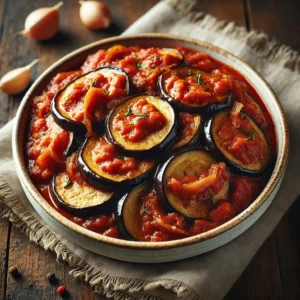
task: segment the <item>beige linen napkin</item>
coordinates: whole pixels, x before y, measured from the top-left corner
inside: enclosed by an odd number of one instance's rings
[[[69,263],[72,267],[71,274],[84,279],[100,293],[116,299],[206,299],[210,300],[222,298],[246,267],[256,252],[272,231],[291,204],[300,193],[299,175],[300,157],[298,153],[300,146],[300,103],[299,99],[300,89],[300,55],[285,46],[281,46],[268,40],[265,35],[252,32],[248,33],[242,28],[237,27],[232,23],[228,24],[217,20],[211,16],[189,12],[190,6],[190,1],[161,2],[128,29],[124,34],[131,34],[145,32],[167,32],[189,36],[209,42],[221,47],[235,54],[252,65],[254,69],[261,73],[272,87],[280,99],[288,118],[291,140],[291,147],[289,163],[281,188],[273,203],[256,224],[238,238],[226,245],[209,253],[193,258],[181,261],[154,265],[136,264],[121,262],[90,253],[59,236],[40,219],[29,204],[21,188],[13,165],[11,149],[11,136],[13,121],[6,125],[0,132],[0,213],[2,217],[9,217],[11,221],[27,233],[30,239],[44,248],[55,252],[59,260]]]

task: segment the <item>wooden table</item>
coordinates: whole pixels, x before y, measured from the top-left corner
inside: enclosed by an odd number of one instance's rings
[[[46,42],[38,43],[13,34],[23,29],[24,20],[29,13],[36,8],[54,5],[58,0],[37,0],[33,1],[15,0],[0,0],[0,39],[1,43],[0,54],[1,75],[14,68],[25,65],[37,57],[41,59],[39,65],[32,70],[34,79],[43,71],[59,58],[77,48],[99,39],[119,34],[137,19],[158,2],[158,0],[106,0],[114,14],[114,22],[110,29],[97,32],[91,32],[84,28],[78,20],[78,12],[79,6],[76,0],[66,0],[61,12],[61,32],[54,38]],[[84,283],[76,280],[68,275],[69,267],[57,263],[53,254],[42,249],[29,241],[26,235],[12,225],[6,220],[0,220],[0,299],[20,299],[24,300],[47,299],[59,299],[54,288],[49,285],[46,278],[47,272],[55,272],[71,293],[73,299],[83,299],[88,300],[105,298],[93,293],[91,288]],[[271,235],[258,252],[243,274],[227,294],[226,299],[300,299],[300,236],[299,232],[300,224],[300,202],[298,201],[292,207]],[[239,25],[246,26],[248,30],[254,29],[263,31],[300,51],[300,24],[299,20],[300,2],[295,0],[270,0],[266,1],[256,0],[200,0],[197,9],[229,21],[234,21]],[[0,127],[14,117],[23,95],[12,97],[0,93]],[[8,269],[15,264],[25,276],[21,281],[15,281],[8,273]]]

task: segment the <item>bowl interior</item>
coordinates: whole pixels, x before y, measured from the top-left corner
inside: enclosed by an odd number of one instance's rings
[[[128,36],[111,38],[94,43],[79,49],[64,57],[45,71],[35,82],[26,94],[19,108],[16,119],[15,130],[13,136],[13,150],[15,163],[19,177],[25,187],[39,205],[50,215],[65,226],[90,238],[105,243],[135,248],[140,247],[150,249],[155,249],[169,247],[175,247],[198,242],[220,234],[236,225],[244,220],[251,214],[266,200],[278,183],[286,165],[288,148],[288,132],[285,117],[282,109],[275,95],[265,81],[250,66],[226,51],[207,43],[192,39],[176,36],[157,34],[142,34],[144,35]],[[92,54],[101,49],[106,49],[116,44],[121,44],[125,46],[129,46],[138,45],[144,47],[168,47],[183,46],[207,53],[216,59],[232,67],[241,73],[257,92],[263,101],[273,120],[277,137],[277,155],[275,167],[272,175],[268,183],[258,198],[244,211],[239,215],[228,222],[218,227],[207,232],[180,240],[156,243],[142,242],[135,242],[115,239],[103,236],[88,230],[68,220],[58,213],[41,195],[32,183],[27,173],[23,151],[24,139],[27,135],[27,128],[31,108],[32,100],[43,91],[53,76],[60,72],[68,71],[74,69],[82,64],[88,55]]]

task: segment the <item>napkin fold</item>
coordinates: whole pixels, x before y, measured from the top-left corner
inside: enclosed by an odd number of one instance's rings
[[[113,260],[87,251],[71,243],[51,229],[36,213],[26,198],[20,184],[13,164],[11,142],[13,120],[0,130],[0,216],[7,218],[27,234],[31,240],[45,249],[55,252],[58,260],[70,264],[71,268],[70,272],[74,277],[81,278],[90,284],[96,292],[117,299],[182,299],[187,300],[206,299],[210,300],[221,299],[227,292],[246,267],[256,252],[273,230],[289,207],[300,193],[299,177],[300,156],[297,152],[300,147],[300,103],[298,99],[300,91],[300,55],[286,46],[270,41],[265,34],[254,32],[247,32],[244,28],[218,20],[212,16],[191,11],[192,2],[187,0],[181,1],[161,1],[127,30],[124,34],[131,34],[149,32],[159,32],[183,35],[209,42],[233,53],[248,63],[266,79],[280,99],[288,119],[291,143],[290,155],[286,173],[281,187],[274,201],[264,215],[248,230],[233,241],[215,250],[200,256],[176,262],[159,264],[135,264]]]

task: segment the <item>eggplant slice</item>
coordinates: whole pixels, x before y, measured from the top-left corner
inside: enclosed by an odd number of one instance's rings
[[[130,91],[130,82],[126,73],[120,69],[113,67],[102,67],[78,77],[65,86],[66,87],[59,91],[52,100],[51,107],[54,119],[59,126],[69,131],[74,132],[80,135],[84,135],[87,130],[84,120],[78,121],[71,115],[74,113],[84,114],[84,101],[88,96],[92,102],[104,100],[107,102],[106,95],[109,95],[109,90],[107,90],[102,87],[97,87],[97,79],[103,76],[107,78],[115,74],[125,76],[126,80],[124,91],[125,91],[124,97],[117,99],[110,99],[106,107],[104,112],[99,112],[104,115],[96,118],[100,119],[91,122],[92,130],[96,132],[103,131],[106,114],[112,107],[124,100],[125,97],[129,95]],[[69,101],[71,97],[75,96],[78,94],[80,98],[68,112],[63,105]]]
[[[71,180],[67,172],[63,172],[55,175],[52,180],[50,187],[50,193],[52,197],[60,207],[69,212],[80,216],[84,216],[96,214],[97,212],[104,211],[112,207],[117,199],[116,192],[108,192],[103,190],[97,189],[85,183],[82,179],[78,180],[78,178]]]
[[[107,118],[106,129],[106,136],[110,143],[114,144],[124,155],[130,155],[136,157],[141,157],[157,155],[159,153],[166,150],[172,146],[175,141],[179,127],[178,117],[170,104],[158,96],[144,94],[140,94],[129,98],[124,102],[114,108]],[[130,141],[123,136],[120,132],[113,128],[115,116],[121,116],[126,121],[129,115],[133,118],[133,122],[140,122],[141,117],[148,118],[150,117],[146,114],[136,115],[132,113],[131,107],[140,100],[145,100],[147,104],[152,104],[165,119],[165,125],[157,131],[152,132],[142,139],[138,141]]]
[[[206,151],[196,149],[186,151],[172,157],[159,167],[155,175],[155,189],[160,200],[165,204],[165,208],[170,211],[176,211],[186,217],[193,219],[210,219],[209,214],[214,204],[220,200],[228,200],[229,196],[230,178],[225,180],[223,186],[215,192],[205,194],[204,199],[184,199],[183,195],[175,193],[168,187],[171,177],[180,180],[188,176],[194,176],[198,177],[209,169],[212,165],[216,165],[218,164],[214,158]],[[206,176],[204,182],[201,178],[189,184],[192,189],[199,183],[206,186],[203,191],[208,188],[214,183],[208,182],[210,176]],[[193,196],[197,194],[197,192],[190,194]],[[222,163],[224,168],[225,163]]]
[[[245,175],[253,177],[259,176],[267,169],[270,164],[272,156],[270,145],[267,137],[264,132],[254,120],[250,116],[243,112],[240,112],[243,120],[247,120],[251,123],[252,130],[245,130],[243,127],[239,128],[239,134],[244,136],[235,138],[236,144],[241,141],[244,153],[243,156],[247,157],[258,150],[254,148],[257,141],[260,143],[260,151],[263,151],[263,160],[260,155],[254,162],[248,163],[244,163],[233,153],[229,151],[229,148],[233,146],[232,142],[229,143],[225,140],[224,135],[221,130],[224,123],[229,117],[231,112],[229,110],[225,110],[216,114],[206,121],[204,128],[205,137],[208,149],[217,157],[222,160],[225,161],[232,172],[237,175]],[[238,130],[233,127],[232,126],[233,130]]]
[[[215,91],[215,86],[209,81],[212,75],[202,70],[195,67],[181,65],[172,68],[164,72],[158,79],[158,85],[160,94],[162,98],[163,98],[173,105],[177,107],[179,111],[186,112],[203,114],[204,116],[208,116],[217,111],[229,107],[231,104],[231,92],[217,93]],[[186,95],[177,93],[176,99],[166,89],[166,85],[172,85],[172,83],[168,82],[172,76],[176,76],[179,78],[173,82],[173,86],[179,80],[184,80],[185,84],[192,85],[192,89],[198,89],[199,94],[201,94],[203,99],[200,103],[196,103],[184,101],[183,97]],[[174,91],[177,92],[177,87]]]
[[[138,160],[134,158],[117,155],[114,159],[126,160],[129,159],[134,159],[134,164],[138,167],[130,172],[126,171],[125,173],[121,174],[113,174],[103,171],[101,164],[96,163],[93,157],[93,152],[98,141],[105,139],[102,137],[90,137],[85,140],[79,151],[77,162],[78,167],[82,178],[91,185],[101,189],[110,190],[125,190],[129,188],[134,185],[142,183],[154,170],[155,164],[155,160]],[[108,162],[110,161],[104,161],[104,164]]]
[[[178,50],[171,48],[160,48],[162,49],[158,49],[159,54],[166,55],[164,54],[168,54],[172,56],[178,57],[180,61],[183,61],[184,57],[183,56]]]
[[[118,201],[115,215],[117,224],[121,234],[125,238],[130,240],[134,240],[143,241],[144,239],[144,235],[141,228],[142,220],[141,212],[142,206],[141,200],[143,196],[147,193],[151,191],[152,185],[148,183],[144,183],[136,187],[126,194]]]
[[[199,145],[200,141],[203,124],[201,115],[199,114],[180,113],[180,125],[179,136],[175,144],[172,149],[178,151],[176,150],[182,149],[185,147],[194,147],[198,145]]]

